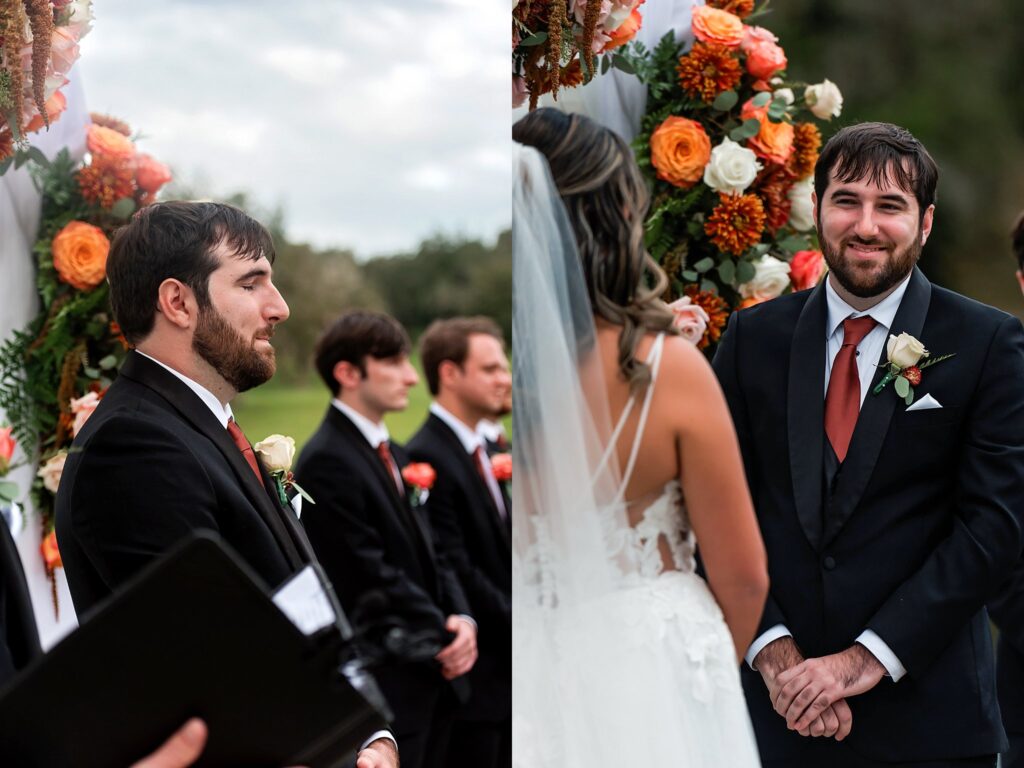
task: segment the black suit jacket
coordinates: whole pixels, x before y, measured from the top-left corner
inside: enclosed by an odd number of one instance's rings
[[[1004,580],[1021,553],[1020,515],[1024,507],[1024,338],[1018,319],[933,285],[915,268],[890,332],[909,332],[936,355],[956,352],[956,356],[924,370],[916,397],[931,394],[943,408],[908,412],[891,385],[878,395],[867,392],[847,456],[830,496],[823,489],[825,330],[827,316],[825,286],[787,296],[735,314],[714,363],[732,413],[768,557],[771,588],[760,630],[785,623],[806,656],[817,657],[846,649],[865,628],[876,632],[909,671],[897,684],[886,678],[868,693],[849,699],[854,718],[848,748],[877,760],[928,760],[997,753],[1006,745],[995,694],[992,652],[984,604]],[[743,665],[743,680],[763,759],[798,759],[807,744],[773,711],[760,675]]]
[[[56,502],[57,536],[73,601],[80,616],[110,595],[122,582],[197,529],[217,532],[262,578],[268,588],[275,588],[314,557],[294,514],[279,504],[264,471],[261,485],[228,434],[210,410],[182,381],[154,362],[134,352],[129,353],[119,375],[74,441],[62,475]]]
[[[350,419],[332,405],[320,426],[304,448],[295,469],[296,480],[317,503],[304,505],[302,522],[318,558],[338,592],[343,606],[356,623],[360,623],[361,603],[366,594],[374,592],[384,595],[387,604],[378,610],[386,615],[383,624],[402,624],[409,633],[433,637],[440,647],[451,641],[444,624],[448,615],[471,613],[457,576],[436,556],[429,526],[421,508],[411,508],[409,495],[400,496],[381,459]],[[446,684],[437,662],[426,660],[411,664],[390,663],[375,670],[375,676],[395,712],[396,727],[400,732],[409,724],[429,724],[432,704]],[[392,443],[392,452],[400,467],[408,463],[400,447]],[[456,686],[465,695],[465,681]]]
[[[406,447],[413,461],[429,462],[438,475],[426,504],[428,517],[435,532],[440,551],[456,572],[468,598],[472,614],[478,623],[479,660],[469,676],[473,694],[464,709],[464,717],[490,721],[501,721],[511,715],[511,552],[510,523],[502,520],[487,487],[457,436],[441,419],[431,414]]]
[[[989,611],[1000,632],[997,647],[996,675],[998,697],[1004,725],[1007,731],[1020,737],[1024,735],[1024,560],[1016,565],[1011,577],[997,595],[989,604]]]
[[[28,589],[18,552],[5,520],[0,516],[0,689],[20,670],[42,653]]]

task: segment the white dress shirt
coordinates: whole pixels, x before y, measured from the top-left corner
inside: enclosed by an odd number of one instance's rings
[[[500,421],[495,420],[483,419],[478,424],[475,431],[486,441],[493,443],[497,443],[501,437],[507,437],[504,426]]]
[[[492,497],[503,519],[507,517],[507,511],[501,491],[497,481],[494,476],[490,460],[486,451],[484,440],[475,430],[464,423],[437,402],[432,402],[429,410],[452,429],[462,444],[466,452],[472,456],[479,447],[481,455],[481,462],[484,469],[485,482]]]
[[[827,278],[825,288],[827,307],[826,340],[827,349],[824,387],[826,394],[833,364],[842,344],[844,334],[842,322],[848,318],[869,315],[876,321],[876,325],[863,339],[857,348],[857,363],[860,380],[860,397],[862,406],[877,370],[877,363],[886,345],[891,327],[909,282],[910,275],[888,296],[876,305],[862,312],[853,308],[839,296]],[[893,681],[897,683],[906,673],[906,669],[887,644],[872,630],[866,629],[854,640],[869,650],[883,666]],[[754,640],[744,658],[753,670],[753,660],[763,648],[775,640],[792,634],[784,624],[778,624],[771,627]]]
[[[383,422],[375,423],[371,420],[337,398],[332,400],[332,405],[348,418],[352,422],[374,450],[377,450],[382,442],[390,441],[389,433],[386,426]]]

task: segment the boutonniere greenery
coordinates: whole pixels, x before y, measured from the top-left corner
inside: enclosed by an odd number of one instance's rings
[[[293,489],[312,505],[316,502],[294,480],[294,476],[291,469],[295,453],[295,442],[292,437],[274,434],[254,444],[254,450],[260,457],[264,465],[274,481],[279,499],[284,506],[289,506],[288,490]]]
[[[892,381],[896,393],[909,407],[915,399],[914,389],[922,382],[922,370],[955,356],[955,352],[933,357],[920,341],[908,333],[903,332],[898,336],[890,335],[887,344],[887,363],[882,366],[888,370],[873,390],[873,395],[877,395]]]
[[[410,503],[415,507],[424,504],[429,496],[429,492],[436,479],[436,472],[430,464],[425,462],[415,462],[407,465],[401,470],[402,477],[410,491]]]

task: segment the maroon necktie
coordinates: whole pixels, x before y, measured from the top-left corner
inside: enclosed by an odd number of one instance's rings
[[[377,451],[388,472],[396,486],[399,496],[404,496],[404,484],[402,480],[400,471],[390,450],[388,441],[384,440],[378,446]]]
[[[263,485],[263,479],[252,447],[241,429],[233,419],[229,419],[227,426],[227,430],[239,450],[252,470],[260,485]]]
[[[503,521],[507,516],[507,511],[504,505],[504,501],[500,496],[496,496],[491,483],[493,479],[495,486],[497,483],[493,477],[493,473],[488,473],[485,467],[484,460],[484,450],[482,446],[478,446],[473,453],[473,457],[476,468],[494,502],[496,508]]]
[[[844,336],[841,347],[833,363],[825,400],[824,422],[826,434],[840,463],[845,460],[859,413],[861,401],[860,378],[856,357],[857,346],[876,325],[876,321],[870,315],[857,318],[848,318],[843,321]]]

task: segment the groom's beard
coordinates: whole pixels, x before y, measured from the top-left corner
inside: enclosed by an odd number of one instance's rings
[[[247,341],[211,306],[200,311],[197,325],[192,342],[192,349],[208,363],[238,392],[243,392],[264,383],[272,377],[276,369],[275,351],[269,346],[266,351],[259,351],[253,347],[253,340]],[[270,326],[261,333],[268,338],[274,333]]]
[[[885,293],[898,284],[909,274],[920,257],[922,250],[920,225],[913,241],[901,250],[895,250],[892,244],[880,238],[865,239],[856,237],[850,237],[843,240],[836,247],[823,236],[820,240],[823,257],[830,270],[841,286],[851,294],[860,298],[871,298]],[[889,251],[888,259],[879,272],[871,272],[858,268],[853,260],[845,258],[846,247],[852,243],[886,247]],[[819,232],[821,232],[821,224],[819,220]]]

